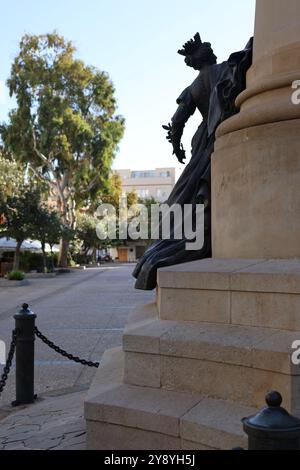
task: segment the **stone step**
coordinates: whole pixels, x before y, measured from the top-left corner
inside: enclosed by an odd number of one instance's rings
[[[97,371],[94,377],[89,389],[86,398],[86,402],[92,399],[96,396],[111,389],[113,387],[117,385],[123,380],[124,366],[124,355],[122,349],[119,347],[106,350],[102,356],[100,366]]]
[[[295,414],[299,414],[300,400],[300,366],[293,365],[291,359],[292,343],[300,338],[300,332],[293,332],[268,328],[227,325],[207,323],[166,321],[155,318],[156,306],[147,306],[148,316],[146,321],[129,324],[124,332],[123,345],[125,356],[124,382],[131,385],[198,393],[227,400],[229,396],[235,402],[257,407],[261,402],[261,397],[271,388],[281,390],[287,407]],[[141,318],[145,312],[141,307]],[[137,310],[134,319],[139,318]]]
[[[157,302],[160,318],[165,320],[209,322],[275,328],[296,331],[300,330],[300,259],[282,260],[247,260],[225,259],[206,259],[171,267],[163,268],[158,271],[158,287]]]
[[[177,392],[160,389],[127,385],[122,382],[122,356],[124,352],[120,349],[105,353],[101,367],[97,371],[92,390],[85,403],[85,416],[87,423],[87,448],[94,450],[137,450],[144,449],[148,450],[229,449],[238,446],[246,447],[246,437],[242,430],[241,418],[256,413],[256,409],[239,405],[228,401],[212,399],[196,394]]]

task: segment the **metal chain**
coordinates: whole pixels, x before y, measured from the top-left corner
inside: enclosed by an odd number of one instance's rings
[[[3,392],[10,370],[15,351],[16,345],[17,333],[17,329],[12,330],[12,338],[8,355],[7,359],[0,381],[0,394]]]
[[[98,368],[99,366],[99,362],[94,362],[85,360],[66,352],[66,351],[62,349],[56,345],[40,332],[36,326],[35,328],[35,332],[36,336],[40,339],[52,349],[63,356],[74,362],[79,363],[86,366]]]

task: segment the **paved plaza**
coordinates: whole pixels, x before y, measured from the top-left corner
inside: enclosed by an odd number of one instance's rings
[[[37,327],[52,341],[71,353],[93,361],[98,361],[106,349],[121,345],[123,329],[129,312],[136,306],[154,300],[154,292],[136,291],[131,273],[133,266],[117,264],[84,270],[75,270],[68,274],[58,276],[52,279],[31,279],[29,285],[18,287],[0,288],[0,338],[9,345],[12,329],[14,325],[13,315],[25,301],[37,315]],[[35,390],[39,397],[34,405],[13,409],[9,404],[15,397],[14,366],[12,369],[0,402],[0,449],[82,449],[85,444],[85,429],[83,417],[83,401],[96,370],[70,361],[59,355],[37,339],[36,343]]]

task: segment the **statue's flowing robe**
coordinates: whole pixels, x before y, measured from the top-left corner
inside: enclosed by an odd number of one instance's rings
[[[196,108],[201,112],[203,119],[192,140],[192,155],[189,163],[182,174],[166,202],[170,207],[175,204],[180,204],[181,208],[186,204],[192,204],[193,210],[196,211],[196,204],[204,204],[204,243],[202,248],[196,251],[186,250],[186,244],[188,240],[184,237],[178,241],[170,236],[170,240],[160,239],[156,240],[146,251],[137,264],[133,274],[136,279],[136,289],[151,290],[155,288],[158,268],[211,257],[211,214],[210,191],[210,159],[214,150],[215,132],[220,123],[236,113],[235,98],[246,88],[246,73],[252,62],[252,46],[253,42],[251,38],[245,49],[230,56],[228,61],[206,67],[193,84],[184,91],[177,100],[179,108],[173,119],[180,119],[180,104],[184,109],[184,113],[193,114]],[[195,99],[195,87],[200,91]]]

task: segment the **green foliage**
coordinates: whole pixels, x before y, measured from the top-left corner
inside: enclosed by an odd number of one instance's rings
[[[139,204],[142,204],[146,206],[150,214],[152,204],[153,205],[159,205],[159,203],[152,197],[144,199],[143,198],[139,198],[138,201]]]
[[[122,181],[120,177],[117,173],[112,173],[114,174],[111,174],[105,186],[102,191],[100,201],[98,201],[98,204],[102,203],[105,204],[110,204],[114,206],[117,209],[119,205],[119,201],[122,195]]]
[[[75,237],[76,237],[76,230],[72,228],[65,224],[61,224],[60,226],[61,236],[63,239],[68,241],[69,242],[73,242]],[[53,245],[52,244],[49,237],[48,243],[51,245]],[[54,243],[56,243],[55,241]]]
[[[21,165],[17,163],[14,159],[6,156],[0,151],[0,198],[3,200],[19,191],[24,184],[25,172]]]
[[[7,278],[12,281],[20,281],[24,280],[25,276],[25,275],[22,271],[16,270],[14,270],[9,273],[8,274]]]
[[[138,203],[138,197],[136,192],[134,191],[130,191],[132,192],[127,193],[127,207],[129,208],[134,205]]]
[[[36,239],[41,242],[44,262],[44,271],[47,271],[47,259],[45,251],[45,244],[48,243],[52,246],[59,241],[60,237],[67,231],[70,232],[70,228],[64,228],[57,213],[49,211],[41,202],[41,194],[39,188],[32,188],[27,185],[23,185],[22,190],[19,190],[10,195],[1,196],[2,192],[0,190],[0,213],[2,216],[2,223],[0,227],[0,234],[15,239],[17,244],[14,267],[19,268],[20,248],[23,241],[28,238]]]
[[[138,202],[139,204],[143,204],[146,207],[148,215],[148,237],[149,243],[150,245],[151,235],[151,209],[152,205],[158,205],[159,203],[152,197],[144,199],[143,198],[139,198]]]
[[[84,214],[79,217],[76,233],[76,238],[82,242],[84,252],[87,253],[90,249],[94,249],[98,247],[101,243],[97,236],[96,229],[97,220],[92,216]]]
[[[20,258],[20,269],[24,271],[25,272],[35,271],[39,272],[43,272],[43,254],[30,251],[25,251],[21,253]]]
[[[25,251],[20,254],[20,269],[25,272],[34,271],[42,271],[43,267],[43,260],[42,255],[31,251]]]
[[[64,228],[61,223],[58,215],[56,212],[50,211],[44,206],[40,204],[36,211],[34,223],[32,227],[32,236],[41,242],[41,247],[43,255],[43,266],[44,272],[47,272],[47,266],[46,243],[48,243],[51,247],[55,244],[58,243],[64,232]]]
[[[22,192],[8,196],[5,201],[1,196],[0,201],[0,212],[4,217],[4,222],[1,226],[1,234],[14,239],[19,243],[22,243],[26,238],[30,238],[33,232],[33,228],[35,224],[37,214],[39,209],[40,197],[40,192],[35,188],[31,188],[28,186],[24,186]]]
[[[25,272],[36,271],[40,273],[44,272],[44,263],[43,254],[30,251],[23,251],[20,256],[20,269]],[[56,267],[57,267],[58,263],[58,254],[54,253],[50,254],[48,253],[46,257],[47,272],[53,272]]]
[[[22,190],[23,191],[6,197],[0,197],[0,210],[1,218],[0,234],[15,239],[17,243],[17,246],[15,251],[14,266],[15,271],[19,269],[20,248],[24,240],[31,237],[35,223],[36,216],[39,210],[40,196],[40,192],[38,189],[27,186],[23,186]]]
[[[76,233],[77,241],[81,242],[77,252],[77,254],[81,247],[85,253],[81,255],[86,262],[87,258],[87,254],[90,250],[94,250],[100,246],[102,247],[115,245],[116,246],[124,243],[119,240],[100,240],[97,235],[96,228],[98,222],[99,224],[99,219],[88,213],[79,215]],[[120,177],[117,173],[112,173],[107,181],[105,186],[101,192],[101,196],[90,209],[95,209],[102,204],[111,204],[116,210],[116,214],[119,215],[119,206],[122,195],[122,182]],[[135,192],[132,192],[127,195],[127,203],[128,207],[137,203],[137,196]],[[117,231],[118,233],[118,226]]]
[[[11,96],[16,97],[17,107],[10,112],[8,123],[1,128],[2,138],[7,149],[12,152],[22,162],[29,163],[32,171],[54,191],[60,200],[61,217],[63,221],[73,228],[76,218],[74,207],[89,204],[98,194],[108,177],[111,164],[124,131],[124,121],[122,117],[115,115],[116,105],[113,86],[107,74],[83,63],[74,57],[75,49],[72,43],[55,33],[38,36],[25,35],[21,40],[19,53],[13,63],[8,84]]]
[[[49,211],[44,205],[40,205],[36,212],[32,236],[41,242],[43,252],[45,249],[45,245],[47,242],[51,246],[58,243],[63,233],[64,229],[60,221],[60,217],[57,213],[53,211]]]
[[[120,200],[122,196],[122,181],[120,177],[117,173],[112,173],[109,178],[106,185],[101,193],[100,202],[98,200],[98,204],[102,203],[109,204],[113,205],[116,209],[118,214],[119,210],[119,206]],[[138,199],[137,195],[135,191],[132,191],[127,194],[127,206],[128,208],[133,205],[137,203]]]

